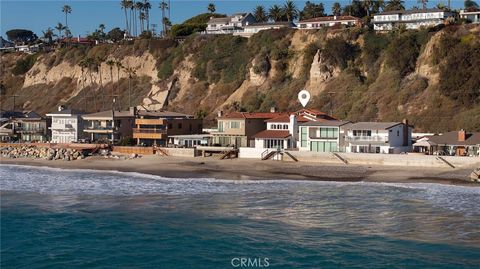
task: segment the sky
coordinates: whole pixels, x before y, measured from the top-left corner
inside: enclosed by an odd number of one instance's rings
[[[107,31],[115,27],[125,28],[125,22],[123,10],[121,9],[119,0],[100,0],[96,1],[88,0],[0,0],[0,23],[1,35],[6,38],[5,32],[11,29],[28,29],[34,31],[38,36],[42,36],[42,31],[50,27],[53,29],[58,22],[64,23],[64,15],[61,11],[62,6],[66,4],[70,5],[73,10],[68,19],[69,27],[75,36],[81,35],[84,36],[98,28],[98,25],[102,23],[106,26]],[[285,1],[269,0],[265,1],[255,0],[171,0],[171,20],[174,24],[179,23],[195,15],[206,12],[209,3],[214,3],[216,6],[216,12],[226,14],[241,12],[250,12],[259,4],[267,8],[274,4],[283,4]],[[150,12],[151,22],[160,25],[161,17],[161,10],[158,8],[160,1],[151,1],[152,7]],[[324,4],[326,12],[330,12],[332,4],[337,1],[343,5],[348,4],[351,0],[326,0],[324,1],[310,0],[316,3],[321,2]],[[452,8],[461,8],[463,5],[463,0],[451,0]],[[449,0],[429,0],[429,7],[433,7],[438,3],[445,3]],[[420,6],[416,0],[405,0],[407,8],[415,5]],[[297,8],[302,9],[306,1],[295,1]]]

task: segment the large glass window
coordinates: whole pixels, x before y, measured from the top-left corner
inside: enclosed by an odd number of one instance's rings
[[[230,128],[232,129],[236,129],[240,128],[240,122],[236,121],[231,121],[230,124]]]
[[[219,132],[223,132],[224,130],[223,126],[223,122],[219,121],[218,124],[218,130]]]
[[[307,147],[307,127],[301,127],[301,147]]]

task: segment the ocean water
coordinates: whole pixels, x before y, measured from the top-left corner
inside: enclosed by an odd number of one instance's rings
[[[316,182],[278,180],[274,181],[233,181],[209,179],[171,179],[141,174],[86,170],[67,170],[21,166],[0,165],[1,222],[1,268],[267,268],[480,268],[480,188],[431,184],[395,184]]]

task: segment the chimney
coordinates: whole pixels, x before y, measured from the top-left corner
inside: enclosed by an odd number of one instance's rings
[[[297,118],[295,114],[291,114],[289,117],[289,132],[291,135],[293,139],[293,140],[292,148],[296,148],[296,143],[298,135],[298,129]]]
[[[270,109],[271,114],[272,113],[276,113],[276,107],[272,106]]]
[[[458,133],[458,142],[464,142],[466,139],[466,133],[464,129],[461,129]]]
[[[62,105],[61,105],[59,106],[58,107],[58,111],[60,112],[64,110],[66,108]]]
[[[129,111],[131,115],[135,116],[137,111],[137,108],[135,107],[129,107]]]
[[[337,16],[335,14],[334,16],[334,20],[337,20]]]
[[[222,117],[223,115],[223,111],[221,110],[220,109],[217,113],[217,117]]]
[[[409,140],[409,124],[407,119],[403,119],[402,124],[403,122],[403,146],[408,146],[410,145]]]
[[[81,39],[80,35],[78,35],[77,42],[80,43],[80,39]]]

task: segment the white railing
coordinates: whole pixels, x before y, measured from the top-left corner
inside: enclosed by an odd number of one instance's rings
[[[346,136],[345,139],[350,142],[359,141],[363,141],[380,142],[388,142],[388,137],[384,136]]]

